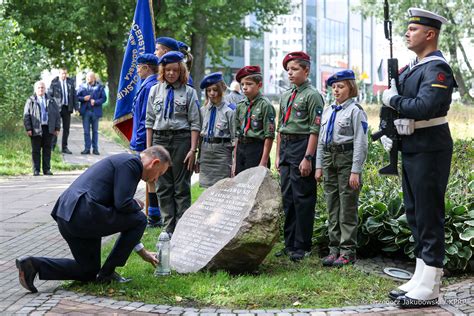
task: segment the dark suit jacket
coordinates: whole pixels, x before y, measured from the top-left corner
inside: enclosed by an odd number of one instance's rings
[[[71,78],[66,78],[67,90],[68,94],[67,99],[68,102],[67,105],[68,110],[71,114],[74,110],[78,110],[78,101],[75,86],[74,80]],[[62,89],[61,82],[57,76],[52,81],[48,93],[49,95],[56,100],[56,102],[61,110],[63,105],[62,102]]]
[[[138,155],[133,155],[124,153],[111,156],[103,159],[93,165],[75,180],[60,196],[55,205],[51,214],[55,220],[59,217],[66,221],[70,221],[74,214],[76,222],[86,218],[94,218],[95,223],[90,224],[108,224],[107,218],[113,217],[113,212],[121,212],[125,213],[141,211],[141,207],[134,199],[135,192],[142,175],[143,165]]]

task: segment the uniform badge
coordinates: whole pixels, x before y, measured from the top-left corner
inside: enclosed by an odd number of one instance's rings
[[[257,127],[258,125],[258,121],[252,121],[252,125],[253,127]]]
[[[160,112],[162,108],[160,104],[158,104],[156,108],[158,113],[159,112]]]
[[[270,133],[274,133],[275,129],[275,127],[273,123],[269,123],[271,124],[268,124],[268,129]]]
[[[296,115],[298,118],[302,116],[302,114],[299,110],[298,112],[297,110]]]
[[[315,119],[314,123],[316,124],[314,125],[320,125],[321,121],[321,116],[316,116]]]
[[[251,118],[253,121],[256,117],[256,115],[252,114],[251,117]]]
[[[446,76],[443,72],[439,72],[437,75],[437,81],[442,82],[444,82],[446,80]]]
[[[259,113],[260,112],[260,108],[256,108],[258,109],[255,109],[256,113]]]

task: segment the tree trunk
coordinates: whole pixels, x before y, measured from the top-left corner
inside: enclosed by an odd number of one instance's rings
[[[195,32],[191,36],[191,43],[192,53],[194,58],[191,72],[193,79],[194,83],[194,87],[197,91],[198,97],[201,101],[201,91],[199,88],[200,83],[204,76],[205,68],[205,64],[207,49],[207,42],[208,38],[205,30],[207,21],[201,12],[198,12],[195,21]]]
[[[473,99],[472,98],[469,94],[469,89],[467,88],[459,65],[457,53],[457,46],[455,45],[449,45],[449,52],[451,56],[451,62],[453,63],[452,68],[454,77],[458,85],[458,89],[461,97],[461,100],[464,102],[472,103]]]
[[[105,50],[105,54],[107,66],[108,84],[109,92],[109,96],[108,103],[111,107],[115,108],[116,104],[118,87],[123,59],[123,49],[118,47],[106,47]]]

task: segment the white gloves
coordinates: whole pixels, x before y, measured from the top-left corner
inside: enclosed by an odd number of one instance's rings
[[[391,148],[392,150],[393,140],[388,137],[384,135],[380,138],[380,140],[386,152],[390,152]]]
[[[388,107],[393,108],[390,104],[390,101],[392,97],[399,94],[396,86],[396,82],[395,79],[391,79],[391,85],[390,89],[387,89],[383,92],[382,97],[382,101],[384,105]]]

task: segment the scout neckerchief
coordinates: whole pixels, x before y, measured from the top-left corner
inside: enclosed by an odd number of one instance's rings
[[[217,109],[216,106],[211,103],[210,117],[208,126],[208,130],[207,137],[209,138],[213,138],[214,136],[214,129],[216,114]]]
[[[251,110],[251,109],[253,105],[255,99],[254,99],[250,101],[246,115],[246,118],[244,122],[244,134],[246,135],[250,127],[251,119],[251,114],[250,116]]]
[[[285,125],[289,119],[290,115],[291,115],[291,111],[294,100],[297,94],[297,89],[295,88],[294,87],[293,92],[288,102],[286,109],[286,111],[283,123]]]
[[[328,129],[326,135],[325,144],[328,145],[332,142],[333,133],[335,120],[337,112],[342,109],[342,106],[340,105],[332,105],[332,107],[333,111],[329,120]]]
[[[166,88],[167,89],[168,89],[167,97],[165,107],[164,118],[167,119],[171,119],[172,113],[173,115],[174,101],[174,89],[173,85],[169,84],[168,84]]]

